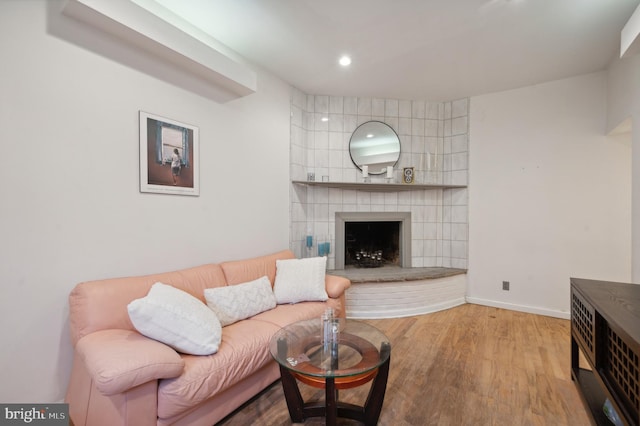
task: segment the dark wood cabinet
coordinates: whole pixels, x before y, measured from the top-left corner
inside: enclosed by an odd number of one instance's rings
[[[571,360],[572,378],[576,383],[597,424],[607,425],[611,424],[602,411],[605,400],[609,399],[622,421],[628,425],[640,425],[640,285],[571,278]],[[581,366],[581,358],[587,360]],[[580,357],[580,352],[585,356]]]

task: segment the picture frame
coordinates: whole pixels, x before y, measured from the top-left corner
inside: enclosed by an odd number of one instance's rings
[[[413,184],[415,180],[415,178],[414,167],[404,167],[403,170],[402,178],[402,182],[405,184]]]
[[[151,193],[199,196],[199,128],[179,121],[142,111],[139,111],[140,180],[140,193]]]

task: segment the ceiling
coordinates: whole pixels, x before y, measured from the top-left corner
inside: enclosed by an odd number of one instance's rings
[[[267,70],[306,93],[311,94],[369,97],[415,100],[444,101],[516,88],[602,70],[620,53],[620,32],[637,6],[640,0],[187,0],[155,0],[160,4],[181,16],[251,62]],[[336,63],[342,54],[350,54],[354,63],[345,69]]]

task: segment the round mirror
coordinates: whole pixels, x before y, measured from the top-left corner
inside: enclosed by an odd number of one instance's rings
[[[395,165],[399,158],[400,154],[400,141],[398,136],[394,130],[388,125],[379,121],[369,121],[360,125],[352,134],[349,144],[349,150],[353,163],[361,170],[363,165],[368,165],[368,174],[381,174],[386,172],[386,167]]]

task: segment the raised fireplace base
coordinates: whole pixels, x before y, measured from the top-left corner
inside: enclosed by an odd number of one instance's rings
[[[404,317],[425,314],[451,308],[465,303],[466,285],[466,270],[447,268],[385,268],[371,269],[352,269],[328,271],[328,273],[345,276],[351,279],[353,285],[346,291],[346,316],[350,318],[371,319]]]

